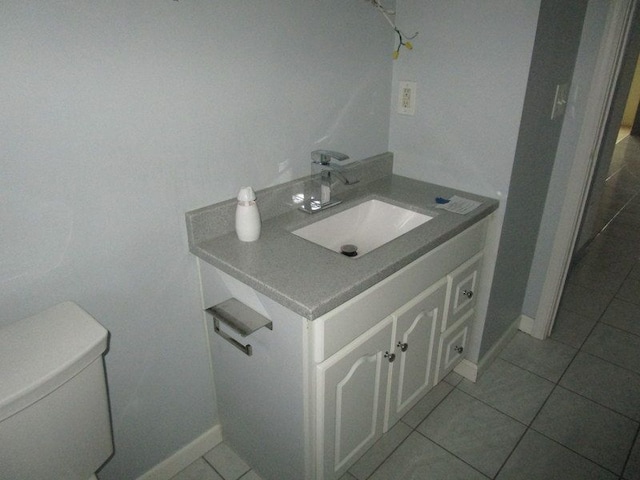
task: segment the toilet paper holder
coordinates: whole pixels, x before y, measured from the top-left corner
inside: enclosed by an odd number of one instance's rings
[[[248,356],[252,356],[252,346],[249,344],[244,344],[232,337],[220,328],[221,321],[243,337],[250,335],[259,329],[265,327],[273,331],[273,326],[272,321],[241,302],[235,298],[231,298],[212,307],[207,308],[205,311],[210,314],[213,318],[214,331],[219,335]]]

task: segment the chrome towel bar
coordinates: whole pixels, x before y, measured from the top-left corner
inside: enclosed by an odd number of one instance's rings
[[[245,345],[229,335],[224,331],[220,329],[220,323],[221,321],[243,337],[250,335],[259,329],[263,327],[273,330],[273,326],[272,321],[262,315],[233,297],[227,300],[205,310],[208,313],[213,317],[213,323],[215,332],[234,346],[242,351],[248,356],[252,356],[252,347],[249,343]]]

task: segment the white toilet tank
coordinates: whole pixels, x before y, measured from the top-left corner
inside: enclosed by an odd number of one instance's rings
[[[18,321],[0,329],[0,479],[15,480],[88,480],[111,455],[113,448],[103,357],[108,343],[108,331],[73,302],[65,302],[34,316]]]

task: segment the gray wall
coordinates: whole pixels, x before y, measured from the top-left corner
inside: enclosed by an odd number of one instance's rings
[[[480,355],[486,353],[522,313],[522,307],[551,176],[562,126],[562,117],[551,120],[551,112],[557,84],[571,82],[581,36],[582,27],[588,0],[576,0],[561,2],[553,0],[542,0],[537,31],[515,158],[509,186],[509,194],[500,241]]]
[[[188,252],[183,212],[232,197],[243,184],[261,188],[307,174],[311,149],[331,148],[362,158],[388,150],[392,30],[370,3],[359,1],[273,1],[119,0],[104,2],[9,0],[0,4],[0,107],[3,119],[0,156],[0,326],[27,316],[66,299],[76,301],[111,331],[111,347],[106,359],[117,453],[100,475],[102,479],[133,479],[215,425],[217,417],[195,260]]]
[[[438,184],[447,185],[500,199],[501,205],[489,230],[488,271],[495,260],[505,211],[510,199],[510,183],[538,18],[540,2],[528,0],[491,0],[480,2],[473,0],[440,1],[404,0],[398,3],[398,24],[408,33],[421,32],[413,41],[414,51],[402,51],[400,58],[394,62],[390,140],[390,150],[395,153],[394,169],[396,173]],[[398,81],[411,80],[418,82],[416,116],[405,116],[394,113],[398,95]],[[481,337],[476,335],[469,349],[471,360],[478,360]],[[479,299],[479,317],[484,318],[487,307],[488,289]],[[490,270],[484,278],[491,279]]]
[[[489,231],[488,265],[495,261],[493,283],[479,305],[480,316],[485,322],[483,336],[476,336],[470,346],[470,359],[477,360],[491,348],[521,314],[562,125],[562,119],[549,119],[557,83],[571,82],[587,0],[530,2],[508,0],[435,2],[405,0],[399,3],[399,23],[408,34],[420,30],[413,52],[403,51],[394,66],[390,139],[390,150],[395,153],[395,171],[404,175],[471,191],[501,199],[501,206]],[[398,81],[417,80],[417,111],[414,117],[395,114]],[[548,256],[549,245],[540,253]],[[537,275],[544,280],[545,269]]]
[[[584,117],[589,91],[601,40],[605,28],[608,11],[612,4],[609,0],[590,0],[587,10],[569,97],[570,101],[567,113],[564,117],[562,130],[545,205],[523,306],[523,313],[531,318],[536,318],[552,250],[559,219],[565,199],[566,190],[565,186],[570,182],[570,174]]]

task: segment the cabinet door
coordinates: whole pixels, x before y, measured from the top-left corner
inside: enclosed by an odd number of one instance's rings
[[[392,427],[434,384],[435,352],[438,334],[445,309],[447,279],[443,279],[415,298],[403,307],[394,313],[396,320],[396,329],[394,347],[396,358],[391,368],[391,388],[390,392],[388,414],[385,420],[385,431]]]
[[[317,480],[327,480],[339,478],[357,458],[367,450],[382,434],[389,367],[390,360],[394,358],[391,353],[391,342],[393,335],[393,317],[389,317],[316,367],[317,379],[317,429],[316,433],[317,457]]]

